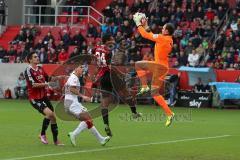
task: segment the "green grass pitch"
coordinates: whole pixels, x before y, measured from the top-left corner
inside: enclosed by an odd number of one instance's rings
[[[0,100],[0,160],[21,160],[30,159],[43,160],[236,160],[240,159],[240,110],[201,109],[177,108],[173,108],[176,115],[176,119],[172,125],[168,129],[164,125],[164,117],[162,117],[162,109],[155,106],[138,106],[138,110],[144,114],[143,118],[136,121],[131,120],[130,115],[130,109],[124,105],[120,105],[117,109],[110,113],[110,121],[112,130],[114,135],[108,144],[104,147],[100,146],[92,135],[84,131],[77,139],[77,147],[72,147],[67,136],[68,132],[73,130],[78,124],[78,122],[69,122],[58,120],[59,130],[59,138],[66,146],[58,147],[53,145],[50,127],[47,134],[50,145],[42,145],[37,137],[40,131],[40,127],[42,120],[41,115],[31,107],[28,101],[22,100]],[[98,118],[94,120],[95,125],[103,135],[104,133],[102,119]]]

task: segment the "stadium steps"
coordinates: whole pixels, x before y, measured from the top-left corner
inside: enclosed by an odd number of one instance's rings
[[[96,0],[95,4],[91,6],[94,8],[101,13],[102,13],[102,11],[106,6],[111,5],[109,4],[113,1],[111,0],[103,0],[105,1],[101,0]],[[91,12],[91,16],[95,18],[96,19],[100,19],[101,17],[95,12]],[[94,20],[90,20],[90,24],[91,23],[96,26],[98,26],[98,22],[97,24]],[[88,23],[88,19],[86,18],[84,18],[82,22],[82,23],[86,22],[84,23]]]
[[[8,26],[6,30],[2,35],[0,38],[0,45],[3,46],[4,49],[8,49],[9,43],[10,42],[12,41],[19,32],[20,30],[20,26]]]

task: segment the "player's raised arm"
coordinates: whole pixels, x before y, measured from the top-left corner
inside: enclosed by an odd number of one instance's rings
[[[159,34],[154,34],[151,32],[147,32],[143,26],[139,26],[138,29],[139,33],[140,31],[141,36],[152,41],[157,42],[161,41],[161,36],[163,35]]]
[[[140,31],[141,36],[145,38],[155,42],[160,41],[161,35],[159,34],[154,34],[151,32],[147,32],[146,29],[149,28],[148,25],[147,18],[145,14],[144,13],[140,13],[138,12],[136,13],[135,13],[133,17],[135,23],[138,28],[139,33]]]

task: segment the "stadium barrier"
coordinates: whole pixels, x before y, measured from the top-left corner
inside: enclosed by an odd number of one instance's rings
[[[0,63],[0,90],[3,92],[7,89],[9,88],[10,89],[14,99],[15,95],[14,94],[14,87],[16,87],[17,79],[18,79],[21,72],[24,72],[28,64],[23,63],[19,64],[21,63]],[[0,98],[3,98],[3,94],[0,94]]]
[[[212,99],[212,94],[210,93],[195,93],[187,91],[179,91],[178,93],[178,97],[177,106],[185,107],[187,106],[195,108],[200,108],[205,107],[203,108],[211,107]]]
[[[216,70],[215,68],[214,72],[216,75],[216,80],[219,82],[234,82],[240,74],[240,70],[229,71],[227,70]],[[180,79],[179,86],[181,90],[190,90],[193,88],[188,84],[189,80],[188,73],[185,71],[179,71],[179,70],[175,68],[171,68],[169,71],[169,74],[176,74],[180,73]],[[47,74],[51,75],[57,69],[59,65],[57,64],[44,64],[43,67]]]
[[[0,66],[0,88],[3,92],[4,91],[9,87],[14,95],[14,88],[16,84],[17,78],[18,78],[20,73],[24,71],[28,64],[15,64],[1,63]],[[235,70],[231,71],[227,70],[217,70],[215,69],[214,71],[216,75],[216,81],[219,82],[234,82],[240,74],[240,70]],[[178,69],[172,68],[171,70],[170,68],[169,74],[176,74],[181,73],[180,76],[180,80],[179,84],[180,90],[191,90],[192,88],[193,87],[189,86],[188,80],[189,81],[188,73],[184,71],[178,71]],[[50,75],[60,66],[57,64],[43,64],[43,67],[47,74]],[[0,97],[2,98],[2,96],[0,93]]]

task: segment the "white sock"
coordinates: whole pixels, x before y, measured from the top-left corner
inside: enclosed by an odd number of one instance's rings
[[[98,131],[95,127],[94,125],[93,127],[89,129],[92,134],[96,137],[99,142],[101,142],[105,139],[104,138]]]
[[[87,124],[83,121],[81,122],[80,122],[79,126],[72,132],[74,136],[76,136],[80,134],[80,133],[86,129],[87,129]]]

